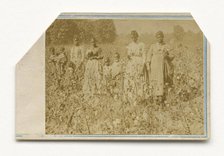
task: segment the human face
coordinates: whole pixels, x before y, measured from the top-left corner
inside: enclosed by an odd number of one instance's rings
[[[115,54],[115,62],[119,62],[119,55],[117,54]]]
[[[106,60],[105,65],[108,66],[110,65],[108,60],[107,62]]]
[[[138,36],[136,35],[132,35],[131,37],[133,42],[137,42],[138,38]]]
[[[53,49],[50,49],[51,52],[54,56],[55,52],[55,49],[51,48]]]
[[[96,46],[96,42],[95,39],[92,39],[91,41],[91,45],[95,47]]]
[[[79,42],[76,38],[74,41],[74,45],[78,46],[79,44]]]
[[[164,37],[162,35],[158,35],[157,34],[156,39],[158,43],[163,43],[163,41]]]
[[[66,50],[63,48],[62,48],[60,49],[60,53],[62,53]]]
[[[69,67],[71,68],[68,68],[68,73],[71,74],[73,73],[73,68]]]

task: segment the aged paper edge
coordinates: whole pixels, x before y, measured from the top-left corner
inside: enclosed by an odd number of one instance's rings
[[[206,125],[206,130],[205,135],[155,135],[157,136],[151,135],[102,135],[96,136],[98,135],[84,135],[80,136],[72,135],[56,135],[34,134],[18,134],[16,131],[16,140],[175,140],[179,141],[184,140],[208,140],[210,137],[210,45],[206,38],[205,39],[206,43],[207,61],[206,60],[207,69],[206,73],[207,77],[207,82],[206,87],[207,87],[206,108],[207,118],[205,119]],[[85,16],[87,18],[91,18],[97,15],[104,15],[107,19],[109,15],[110,18],[115,15],[119,16],[121,14],[119,13],[115,13],[117,14],[111,13],[81,13],[81,14],[82,16],[78,16],[80,13],[63,13],[59,15],[58,19],[68,19],[59,17],[62,15],[72,15],[72,18],[75,19],[74,17],[78,15],[77,19],[83,16]],[[167,15],[165,16],[173,15],[177,15],[183,18],[183,15],[188,17],[191,21],[194,18],[188,13],[139,13],[141,14],[135,13],[122,13],[123,16],[129,15],[136,16],[135,18],[143,19],[137,15],[143,15],[145,16],[150,15],[154,16],[155,15]],[[183,19],[179,18],[177,19],[181,20]],[[99,16],[99,18],[103,18],[101,17]]]

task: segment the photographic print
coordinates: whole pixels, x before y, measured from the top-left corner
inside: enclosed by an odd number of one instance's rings
[[[208,45],[207,40],[197,24],[190,14],[92,14],[62,13],[46,30],[44,40],[44,52],[43,57],[45,64],[43,68],[44,80],[43,84],[44,90],[43,92],[44,100],[42,112],[42,134],[40,138],[44,139],[113,140],[123,140],[178,139],[203,140],[208,139],[209,119],[208,105],[209,81],[208,76],[209,72],[208,63]]]

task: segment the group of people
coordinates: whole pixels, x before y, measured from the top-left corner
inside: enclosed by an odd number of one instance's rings
[[[166,87],[172,86],[173,68],[172,60],[175,58],[169,55],[169,48],[164,41],[164,35],[162,31],[158,31],[155,36],[157,40],[156,43],[151,45],[150,49],[146,51],[145,44],[138,41],[139,37],[137,31],[131,31],[131,36],[132,42],[127,47],[127,58],[123,59],[120,58],[120,54],[116,51],[113,55],[113,62],[111,62],[111,58],[102,56],[102,49],[98,46],[95,38],[91,38],[91,44],[87,49],[82,45],[77,37],[74,39],[72,47],[67,57],[65,52],[65,48],[61,48],[59,53],[55,55],[55,48],[50,49],[51,53],[49,59],[49,63],[54,63],[55,69],[54,67],[50,73],[58,75],[61,79],[62,75],[69,80],[66,81],[68,86],[75,79],[79,77],[83,77],[81,89],[85,97],[91,97],[98,94],[107,94],[117,99],[120,98],[134,102],[140,97],[144,96],[144,93],[150,91],[155,101],[161,102],[164,100]]]

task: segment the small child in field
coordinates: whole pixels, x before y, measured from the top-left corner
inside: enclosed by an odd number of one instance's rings
[[[67,60],[67,58],[65,53],[65,49],[66,48],[62,47],[59,52],[56,58],[56,64],[57,72],[60,79],[61,77],[64,73],[65,71],[65,67]]]
[[[114,57],[114,61],[111,67],[112,77],[113,79],[117,79],[115,78],[120,75],[122,71],[122,65],[120,61],[120,55],[117,53],[115,53]]]
[[[103,92],[107,94],[110,93],[110,84],[109,86],[111,79],[111,74],[110,59],[108,58],[106,58],[104,63],[103,70],[103,80],[102,84],[103,88]]]
[[[124,101],[132,103],[134,103],[137,97],[136,98],[136,93],[135,93],[136,91],[135,86],[134,75],[135,73],[133,71],[133,67],[134,69],[133,64],[131,59],[128,55],[127,60],[127,62],[124,68],[124,73],[123,90],[124,93],[123,94]]]
[[[74,74],[74,70],[72,66],[69,66],[66,70],[66,71],[63,78],[61,82],[61,89],[62,89],[67,93],[65,94],[70,94],[72,91],[74,87],[76,80],[76,78]]]
[[[50,71],[50,73],[53,77],[57,75],[55,75],[56,73],[56,54],[55,49],[56,48],[52,47],[50,49],[50,55],[48,60]]]
[[[122,87],[123,75],[122,62],[120,61],[120,57],[119,53],[116,52],[114,56],[114,61],[112,65],[111,66],[112,83],[112,91],[114,95],[114,98],[118,98],[120,94],[121,96],[122,92]]]

